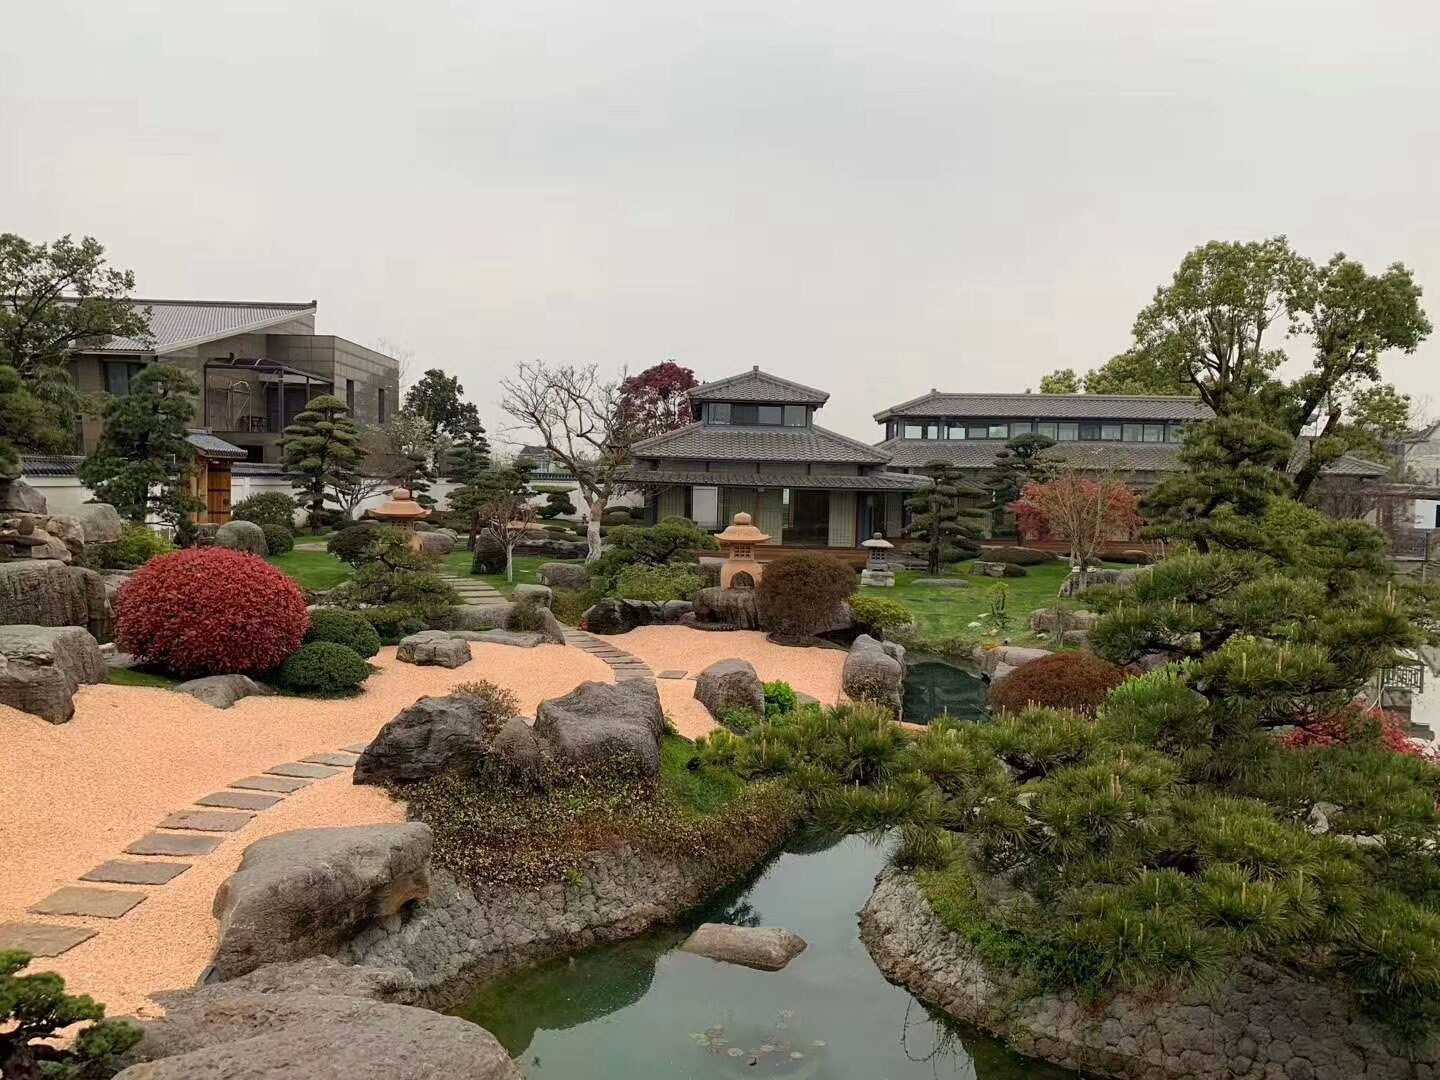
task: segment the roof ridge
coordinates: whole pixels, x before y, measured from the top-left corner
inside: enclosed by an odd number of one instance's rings
[[[632,444],[629,449],[632,456],[638,450],[669,440],[700,427],[704,426],[702,421],[696,420],[679,428],[653,435]]]
[[[689,393],[693,395],[703,391],[710,391],[747,378],[751,379],[758,378],[780,384],[791,389],[819,397],[822,402],[829,400],[829,392],[791,380],[761,369],[757,364],[748,371],[742,372],[716,380],[707,381],[693,388]]]
[[[834,438],[848,445],[869,451],[873,451],[877,448],[872,444],[866,443],[841,434],[830,429],[821,427],[817,425],[811,425],[810,430],[815,431]],[[806,429],[796,428],[791,430],[801,431]]]
[[[297,310],[305,310],[318,307],[318,299],[305,302],[289,301],[213,300],[153,298],[155,297],[125,297],[125,301],[132,304],[143,305],[161,304],[175,306],[216,307],[259,307],[282,308]]]

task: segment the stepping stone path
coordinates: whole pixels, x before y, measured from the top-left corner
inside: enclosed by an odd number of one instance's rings
[[[218,837],[152,832],[123,849],[126,854],[179,856],[197,856],[207,854],[214,850],[223,841]]]
[[[54,924],[7,922],[0,925],[0,951],[22,951],[37,957],[51,957],[60,955],[96,934],[97,929]]]
[[[90,916],[104,918],[118,918],[143,901],[146,894],[129,890],[97,889],[67,886],[27,909],[36,914]]]
[[[192,810],[173,813],[158,824],[158,828],[167,829],[181,829],[208,832],[231,832],[240,830],[254,818],[254,813],[231,812],[215,810]]]
[[[157,885],[166,883],[189,868],[193,864],[180,862],[155,862],[120,860],[110,860],[82,875],[79,880],[125,884]]]
[[[288,794],[309,786],[312,781],[294,778],[267,775],[248,777],[230,784],[230,788],[236,788],[260,791],[276,792]]]
[[[478,577],[455,573],[447,568],[442,571],[442,576],[459,595],[463,604],[479,605],[508,603],[506,597],[492,585]]]
[[[566,628],[565,633],[566,644],[586,652],[600,659],[612,668],[616,682],[631,679],[655,679],[652,670],[637,657],[615,646],[604,638],[583,631]]]
[[[673,669],[662,671],[658,674],[658,678],[669,680],[682,680],[686,678],[687,672],[683,670]]]
[[[341,770],[334,767],[304,762],[293,762],[275,766],[266,770],[266,774],[284,777],[295,778],[320,779],[335,775]]]
[[[200,806],[247,810],[264,810],[281,801],[282,795],[269,795],[256,792],[232,791],[219,791],[196,800],[196,805]]]

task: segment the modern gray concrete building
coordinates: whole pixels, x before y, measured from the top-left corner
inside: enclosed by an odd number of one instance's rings
[[[399,405],[399,365],[396,359],[343,338],[315,333],[317,302],[291,303],[136,299],[131,302],[148,314],[149,339],[112,339],[103,346],[87,349],[72,357],[72,377],[79,393],[128,394],[129,380],[151,362],[159,361],[185,368],[202,388],[195,424],[245,451],[250,462],[280,462],[280,434],[310,398],[325,392],[345,400],[357,422],[366,427],[386,423]],[[102,427],[98,420],[82,419],[78,435],[79,449],[87,453],[97,442]]]

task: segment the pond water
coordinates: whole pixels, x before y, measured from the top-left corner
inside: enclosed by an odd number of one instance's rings
[[[884,863],[884,850],[852,836],[821,850],[781,854],[757,879],[693,915],[684,925],[533,968],[486,987],[454,1011],[492,1031],[530,1077],[644,1080],[663,1077],[714,1080],[768,1076],[838,1080],[1010,1080],[1021,1077],[1060,1080],[1074,1074],[1016,1056],[994,1040],[931,1013],[904,991],[887,983],[859,941],[857,915]],[[784,926],[805,937],[810,947],[780,972],[757,971],[675,951],[690,929],[704,921]]]
[[[903,687],[903,719],[910,723],[927,724],[938,717],[947,716],[954,719],[983,722],[989,719],[984,708],[986,684],[979,676],[955,664],[930,656],[909,657]]]

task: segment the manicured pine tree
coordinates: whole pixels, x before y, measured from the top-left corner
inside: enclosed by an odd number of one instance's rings
[[[935,460],[926,465],[924,470],[931,482],[906,500],[905,506],[912,514],[904,532],[925,542],[928,571],[932,574],[938,573],[946,549],[956,549],[956,559],[972,558],[979,554],[979,540],[984,534],[979,522],[985,518],[986,510],[960,506],[960,500],[982,497],[984,493],[966,485],[958,468],[950,462]]]
[[[541,486],[532,489],[534,494],[545,495],[545,504],[538,509],[538,516],[545,521],[549,521],[561,516],[576,513],[576,508],[569,496],[570,489],[554,486]]]
[[[992,495],[994,531],[999,532],[1005,524],[1011,505],[1019,499],[1023,488],[1028,484],[1045,482],[1053,477],[1058,464],[1056,454],[1048,453],[1056,444],[1055,440],[1037,433],[1030,432],[1015,436],[996,452],[994,470],[984,486]]]
[[[462,486],[473,483],[476,477],[491,467],[490,447],[476,407],[470,403],[463,403],[461,417],[447,431],[449,439],[449,447],[442,463],[442,476]]]
[[[78,466],[78,478],[95,492],[97,499],[114,505],[123,518],[141,525],[152,517],[175,529],[188,520],[190,512],[203,509],[204,504],[191,494],[190,485],[196,449],[187,442],[187,427],[194,419],[193,397],[200,392],[194,380],[183,370],[163,363],[152,363],[132,380],[129,395],[110,398],[103,410],[104,429],[94,451]]]
[[[308,525],[314,530],[325,524],[327,498],[335,502],[335,488],[355,485],[359,479],[359,469],[364,457],[360,433],[344,402],[331,395],[321,395],[312,399],[285,429],[281,443],[286,471],[299,495],[297,500],[308,510]]]

